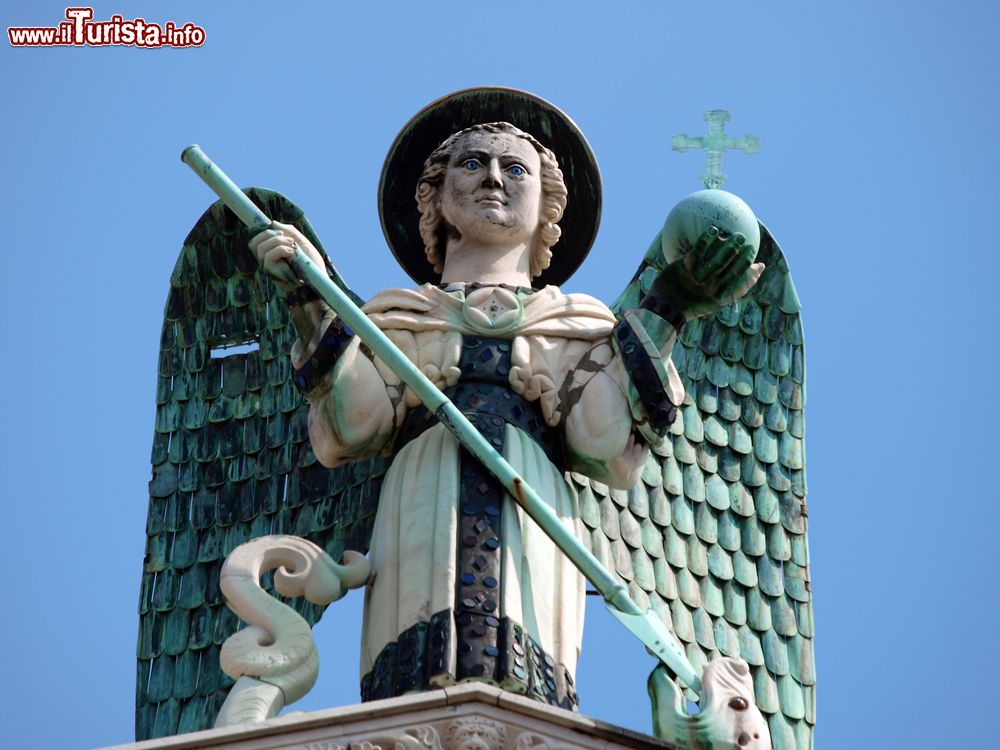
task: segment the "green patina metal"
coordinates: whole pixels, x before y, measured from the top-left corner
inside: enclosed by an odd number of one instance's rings
[[[310,448],[307,431],[308,408],[293,385],[287,351],[296,337],[286,306],[246,245],[252,234],[220,201],[209,208],[186,237],[171,278],[162,327],[156,389],[156,416],[152,447],[146,551],[140,589],[136,689],[136,736],[138,740],[211,728],[232,683],[218,665],[221,643],[238,629],[239,621],[224,604],[218,584],[223,559],[240,543],[271,533],[300,535],[324,548],[336,560],[345,549],[367,550],[381,482],[389,462],[379,459],[360,461],[332,472],[318,463]],[[297,226],[318,248],[322,246],[300,209],[278,193],[252,188],[246,194],[268,217]],[[286,602],[312,623],[318,622],[323,609],[302,598]]]
[[[722,156],[728,150],[736,149],[751,155],[760,151],[760,141],[757,136],[747,135],[740,138],[732,138],[724,132],[725,125],[731,118],[730,112],[723,110],[712,110],[703,115],[710,128],[706,135],[694,137],[683,134],[672,136],[671,143],[673,150],[684,152],[692,148],[705,150],[708,157],[708,166],[701,176],[705,188],[712,189],[721,187],[727,177],[722,171]]]
[[[573,473],[580,494],[583,523],[592,530],[594,554],[628,583],[631,598],[669,623],[696,668],[719,656],[740,656],[750,664],[757,704],[767,718],[774,749],[805,750],[811,749],[815,711],[812,599],[809,572],[804,454],[805,360],[799,301],[783,253],[771,233],[761,224],[761,245],[756,259],[767,267],[749,296],[705,317],[686,323],[671,354],[686,389],[685,404],[665,440],[655,446],[641,482],[627,494]],[[666,264],[657,234],[628,286],[611,307],[617,312],[635,308]]]

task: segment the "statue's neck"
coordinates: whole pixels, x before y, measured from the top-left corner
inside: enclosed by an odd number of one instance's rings
[[[530,246],[525,242],[513,246],[497,245],[489,246],[466,244],[460,239],[449,241],[445,255],[442,283],[452,283],[456,282],[469,283],[503,284],[518,287],[531,287],[530,266]]]

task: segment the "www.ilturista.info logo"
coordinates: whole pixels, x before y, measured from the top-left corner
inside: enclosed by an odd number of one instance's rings
[[[11,46],[37,47],[42,46],[105,46],[116,45],[155,48],[162,47],[200,47],[205,41],[205,29],[190,22],[180,25],[168,21],[162,24],[148,22],[141,18],[126,20],[120,15],[112,15],[109,21],[95,22],[93,7],[68,7],[65,11],[66,20],[56,26],[44,27],[9,27],[7,31]]]

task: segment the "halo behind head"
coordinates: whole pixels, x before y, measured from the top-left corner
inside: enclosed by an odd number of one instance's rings
[[[395,258],[417,283],[438,283],[440,278],[427,259],[419,229],[420,216],[413,196],[426,159],[450,134],[480,123],[509,122],[532,135],[556,154],[568,191],[568,203],[560,223],[563,235],[554,247],[551,264],[532,282],[538,287],[563,284],[580,265],[592,246],[600,220],[601,202],[600,174],[593,154],[583,135],[569,117],[546,101],[526,92],[500,87],[486,87],[463,90],[446,96],[425,107],[404,126],[391,146],[383,167],[379,188],[379,212],[383,230]]]

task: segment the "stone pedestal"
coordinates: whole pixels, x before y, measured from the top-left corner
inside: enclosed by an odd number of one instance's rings
[[[619,750],[682,750],[677,746],[575,713],[548,706],[484,684],[470,683],[449,688],[363,704],[308,713],[292,713],[257,724],[235,726],[116,746],[105,750],[190,750],[208,748],[223,750]]]

